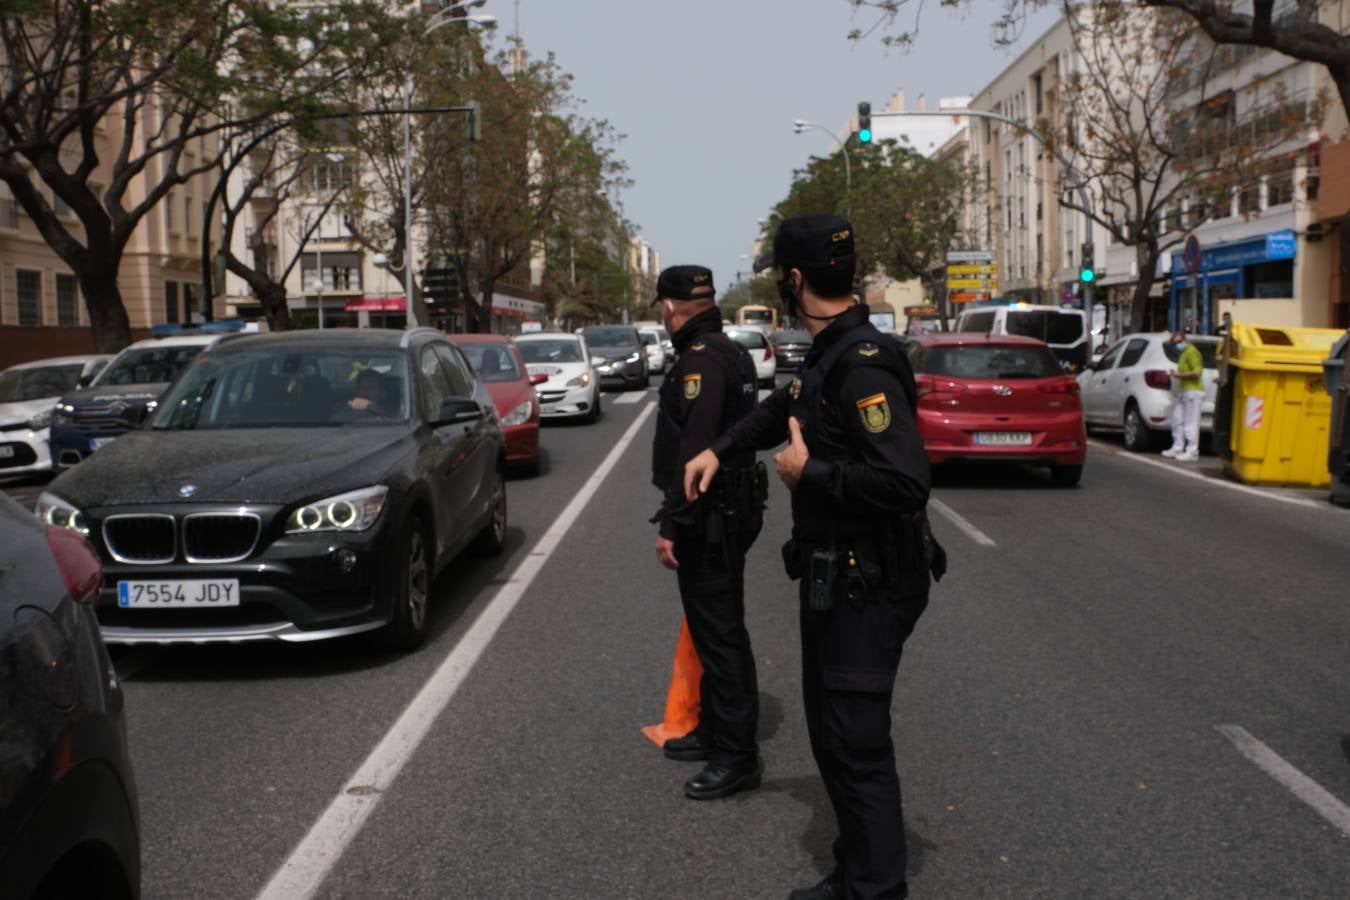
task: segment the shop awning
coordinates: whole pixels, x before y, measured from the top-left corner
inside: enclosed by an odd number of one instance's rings
[[[406,312],[406,302],[404,296],[394,296],[392,297],[365,297],[349,299],[344,302],[344,312],[391,312],[402,313]]]

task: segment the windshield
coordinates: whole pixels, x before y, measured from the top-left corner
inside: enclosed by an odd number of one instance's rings
[[[1007,334],[1034,338],[1053,345],[1073,345],[1084,337],[1083,315],[1076,311],[1030,310],[1008,310],[1005,326]]]
[[[543,364],[576,363],[584,362],[580,342],[572,339],[558,339],[554,340],[537,340],[521,341],[517,346],[527,364]]]
[[[641,341],[644,346],[652,346],[658,344],[660,340],[656,334],[649,332],[640,332],[639,335]]]
[[[772,337],[774,344],[807,344],[811,343],[811,339],[808,333],[804,331],[794,330],[777,331]]]
[[[637,347],[635,332],[631,328],[613,327],[586,328],[583,335],[591,349],[628,349]]]
[[[519,380],[523,378],[514,356],[506,346],[487,344],[460,344],[460,348],[469,359],[475,370],[484,382],[506,382]]]
[[[1190,338],[1191,342],[1198,348],[1201,354],[1204,369],[1213,369],[1217,368],[1216,359],[1216,354],[1218,346],[1218,341]],[[1163,341],[1164,353],[1171,362],[1175,363],[1179,361],[1181,351],[1168,339]]]
[[[929,348],[924,361],[924,373],[976,379],[1045,378],[1063,374],[1060,364],[1052,352],[1046,347],[990,344],[977,344],[962,346],[937,346]]]
[[[763,324],[772,324],[774,315],[773,310],[761,307],[743,307],[740,311],[741,321],[746,323]]]
[[[766,339],[761,332],[752,330],[745,330],[743,331],[728,331],[727,334],[732,340],[744,347],[751,349],[763,349],[766,345]]]
[[[103,371],[94,383],[99,386],[166,383],[173,381],[180,371],[205,348],[201,345],[179,345],[175,346],[154,346],[139,348],[129,348],[117,356]]]
[[[409,419],[410,402],[406,358],[396,351],[336,347],[316,349],[299,350],[257,349],[204,355],[184,373],[183,377],[167,394],[150,424],[153,429],[227,429],[386,424]]]
[[[77,385],[83,366],[78,364],[7,370],[0,374],[0,403],[18,402],[58,397]]]

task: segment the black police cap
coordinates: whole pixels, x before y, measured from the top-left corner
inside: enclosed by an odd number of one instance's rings
[[[835,266],[853,264],[855,260],[855,248],[852,227],[848,220],[829,214],[812,214],[785,219],[780,225],[774,238],[772,251],[756,260],[754,269],[757,273],[774,267],[810,269],[828,269]]]
[[[706,267],[694,265],[679,265],[666,268],[660,273],[657,284],[657,293],[652,302],[652,306],[661,299],[684,300],[714,299],[715,293],[712,272]]]

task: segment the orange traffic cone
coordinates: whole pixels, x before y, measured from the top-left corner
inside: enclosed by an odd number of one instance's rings
[[[682,618],[681,627],[674,658],[663,721],[659,724],[642,727],[643,734],[658,746],[662,746],[668,739],[681,737],[690,732],[698,725],[700,704],[700,681],[703,669],[695,650],[686,620]]]

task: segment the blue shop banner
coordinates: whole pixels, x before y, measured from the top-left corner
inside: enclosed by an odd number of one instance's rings
[[[1235,268],[1272,261],[1295,259],[1297,243],[1294,231],[1282,230],[1244,241],[1221,245],[1203,250],[1200,267],[1201,273]],[[1187,271],[1183,252],[1173,252],[1172,257],[1172,272],[1174,276],[1185,276]]]

